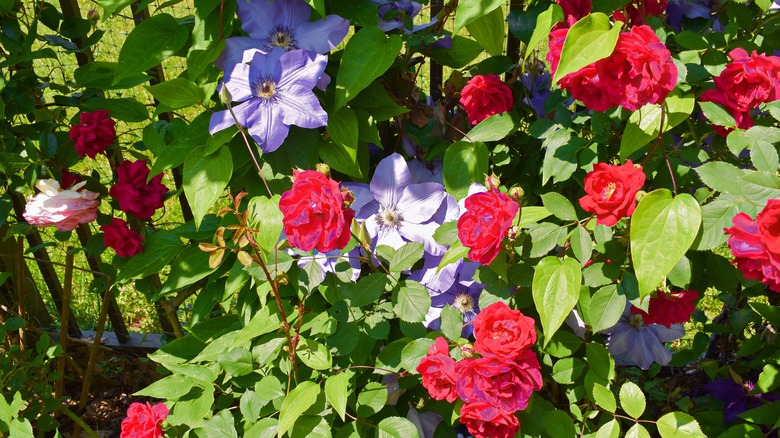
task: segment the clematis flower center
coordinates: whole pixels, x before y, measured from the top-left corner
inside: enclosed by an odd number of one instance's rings
[[[614,182],[610,182],[603,188],[602,193],[602,195],[605,200],[610,200],[612,196],[616,189],[616,183]]]
[[[639,328],[643,327],[644,323],[642,315],[637,314],[633,314],[629,316],[629,323],[632,327]]]
[[[398,228],[400,225],[400,223],[403,219],[401,214],[394,208],[388,208],[382,207],[379,213],[376,217],[377,224],[382,228],[392,227],[393,228]]]
[[[467,293],[457,294],[454,300],[452,306],[457,309],[463,314],[474,311],[474,302],[471,296]]]
[[[253,95],[259,98],[268,100],[274,98],[277,94],[277,88],[276,84],[272,79],[262,78],[255,82],[252,86]]]
[[[287,51],[297,48],[297,43],[294,37],[292,30],[286,27],[278,26],[268,35],[267,47],[272,50],[277,47],[279,47]]]

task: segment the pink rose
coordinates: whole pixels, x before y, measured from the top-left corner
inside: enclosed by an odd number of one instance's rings
[[[514,102],[511,90],[501,81],[499,77],[493,74],[486,75],[478,75],[471,78],[461,92],[460,104],[463,106],[472,125],[476,125],[483,120],[495,114],[506,112],[512,109]]]
[[[135,402],[129,406],[127,413],[127,417],[122,421],[120,438],[159,438],[164,434],[161,425],[165,420],[170,410],[162,403],[152,406],[148,402],[144,404]]]
[[[449,351],[447,341],[442,337],[438,337],[416,369],[422,376],[422,381],[423,385],[434,399],[452,402],[457,398],[457,394],[455,390],[455,369],[456,363],[449,355]]]
[[[507,237],[509,229],[519,209],[518,203],[496,189],[491,189],[486,192],[474,193],[465,199],[465,212],[459,219],[457,223],[458,236],[463,245],[469,248],[468,256],[471,260],[476,261],[484,265],[489,265],[499,253],[503,239]]]
[[[104,233],[104,242],[107,247],[113,248],[120,257],[130,257],[140,252],[143,252],[143,237],[137,232],[129,228],[127,224],[124,220],[117,218],[112,218],[111,223],[101,226],[100,229]]]
[[[69,134],[70,140],[75,140],[75,148],[77,152],[81,157],[88,156],[94,159],[96,155],[104,152],[108,146],[114,141],[115,135],[115,121],[109,118],[109,112],[105,110],[99,110],[92,113],[88,112],[82,112],[80,116],[80,123],[71,127]]]
[[[499,301],[485,308],[476,316],[472,322],[474,329],[474,335],[476,339],[474,347],[477,352],[484,356],[495,356],[512,358],[527,350],[536,343],[537,335],[535,330],[534,319],[526,316],[520,311],[509,308],[505,303]]]
[[[279,207],[283,215],[284,231],[291,245],[303,251],[310,251],[314,249],[322,253],[344,248],[349,243],[351,222],[356,212],[347,206],[351,200],[349,192],[340,188],[339,183],[316,171],[295,171],[292,189],[283,194],[279,202]]]
[[[459,421],[466,426],[470,434],[477,438],[510,438],[514,437],[520,427],[519,421],[513,412],[507,412],[493,406],[488,403],[480,402],[467,403],[461,408]]]
[[[132,215],[141,220],[151,218],[156,210],[164,205],[164,197],[168,190],[161,182],[163,174],[158,174],[147,183],[147,179],[150,172],[145,160],[139,160],[134,162],[123,161],[117,169],[117,183],[112,186],[109,193],[119,202],[119,208],[124,212]]]
[[[607,226],[613,226],[623,217],[628,217],[632,215],[636,207],[636,195],[643,185],[646,177],[641,168],[635,167],[632,161],[628,160],[621,166],[599,163],[595,164],[593,170],[586,175],[584,182],[586,195],[579,199],[580,206],[586,211],[597,215],[597,223]]]
[[[459,397],[467,403],[485,402],[501,410],[509,412],[525,409],[533,392],[542,388],[542,378],[538,361],[534,352],[530,350],[526,350],[514,358],[500,357],[493,356],[459,361],[456,366],[456,374],[457,378],[456,389]]]
[[[71,231],[80,224],[88,223],[95,220],[97,216],[97,210],[100,202],[96,200],[99,194],[85,190],[78,192],[87,182],[82,182],[67,190],[61,190],[58,181],[51,179],[37,181],[36,186],[41,193],[29,198],[24,211],[23,216],[28,223],[41,227],[56,226],[58,231]]]
[[[743,212],[738,214],[732,219],[732,228],[725,228],[724,232],[730,235],[728,242],[731,252],[735,257],[734,262],[746,278],[761,281],[771,290],[780,293],[780,253],[778,249],[777,239],[780,232],[780,199],[771,199],[758,215],[756,222]]]

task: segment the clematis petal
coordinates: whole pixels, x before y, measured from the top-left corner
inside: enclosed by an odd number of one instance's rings
[[[254,51],[264,51],[264,46],[262,41],[247,37],[233,37],[225,40],[225,48],[218,58],[214,62],[217,67],[224,71],[226,76],[231,73],[235,65],[250,62]],[[249,56],[247,60],[247,55]]]
[[[322,109],[318,100],[311,90],[297,85],[289,85],[284,90],[277,102],[278,115],[282,123],[286,125],[294,125],[306,128],[316,128],[327,124],[328,116],[326,112]]]
[[[242,28],[248,33],[251,38],[258,40],[265,41],[285,16],[283,9],[285,4],[290,3],[297,3],[288,1],[252,0],[241,0],[237,2],[237,14],[242,24]]]
[[[247,121],[248,131],[253,138],[258,142],[263,153],[272,152],[279,148],[287,136],[289,131],[289,127],[281,122],[280,118],[274,113],[274,106],[266,104],[259,104],[256,111],[250,117]]]
[[[213,135],[214,133],[228,128],[235,125],[236,119],[243,126],[248,126],[248,120],[258,105],[257,100],[249,100],[232,108],[236,118],[235,120],[228,110],[219,111],[212,114],[209,127],[209,133]]]
[[[267,53],[265,53],[258,51],[253,53],[251,61],[251,74],[250,81],[257,78],[269,78],[277,81],[277,87],[281,86],[280,85],[281,68],[280,59],[286,53],[283,49],[277,48]]]
[[[407,164],[401,155],[394,153],[380,162],[376,169],[370,185],[370,189],[376,200],[382,205],[386,207],[395,207],[401,197],[403,189],[411,183],[411,176]]]
[[[447,247],[440,245],[434,240],[433,236],[439,224],[432,222],[424,224],[419,224],[408,222],[404,220],[399,228],[399,232],[406,240],[423,243],[425,252],[435,256],[442,255],[446,252]]]
[[[279,58],[280,74],[278,85],[281,89],[286,89],[293,84],[310,89],[315,88],[327,65],[327,56],[316,54],[313,55],[303,50],[294,50],[285,53]]]
[[[381,245],[386,245],[391,247],[395,249],[398,249],[404,245],[407,241],[403,239],[399,231],[394,228],[390,227],[384,228],[379,228],[377,237],[376,246]]]
[[[411,184],[407,186],[402,190],[400,199],[398,201],[397,206],[405,221],[416,223],[421,223],[430,220],[434,214],[438,211],[446,197],[446,194],[443,186],[437,183],[422,183],[420,184]]]
[[[319,53],[326,53],[330,51],[343,41],[349,31],[349,21],[336,15],[328,15],[324,20],[320,20],[313,22],[302,23],[297,26],[295,34],[297,45],[300,49],[310,50]]]
[[[237,64],[233,67],[232,71],[223,84],[227,89],[230,94],[233,101],[236,102],[243,102],[253,97],[250,82],[250,74],[251,66],[244,64]]]

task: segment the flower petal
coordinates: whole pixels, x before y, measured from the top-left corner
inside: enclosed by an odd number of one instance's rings
[[[272,152],[279,148],[287,136],[290,128],[282,122],[274,110],[276,109],[273,105],[263,104],[259,104],[256,111],[250,115],[247,125],[249,133],[258,143],[263,153]]]
[[[286,89],[291,85],[295,85],[311,89],[316,86],[327,65],[327,56],[323,55],[307,53],[305,50],[294,50],[285,53],[279,58],[280,74],[278,85],[281,89]]]
[[[219,111],[212,114],[209,127],[209,133],[213,135],[214,133],[228,128],[235,125],[236,119],[243,126],[248,126],[248,120],[258,105],[257,99],[251,99],[232,108],[236,118],[235,120],[228,110]]]
[[[328,15],[325,19],[312,22],[303,23],[297,26],[295,32],[295,39],[299,48],[312,51],[323,54],[328,52],[342,42],[348,33],[349,29],[349,21],[337,15]]]
[[[407,164],[401,155],[394,153],[380,162],[376,169],[370,185],[371,191],[377,201],[382,205],[386,207],[393,207],[397,205],[402,193],[403,189],[411,183],[411,176]]]
[[[214,62],[217,67],[224,71],[226,76],[231,73],[235,65],[242,63],[246,63],[251,60],[251,56],[246,60],[246,52],[253,55],[253,50],[263,51],[264,47],[263,43],[259,40],[248,37],[233,37],[225,40],[225,48],[218,58]]]
[[[289,125],[294,125],[306,128],[314,128],[327,125],[328,115],[321,107],[319,101],[310,89],[295,85],[291,85],[284,90],[277,102],[277,108],[279,117],[282,123]]]
[[[438,211],[446,197],[446,194],[443,186],[437,183],[423,183],[419,184],[410,184],[403,189],[399,200],[397,206],[405,221],[416,223],[420,223],[428,221]]]
[[[232,101],[237,102],[243,102],[253,97],[250,82],[250,71],[251,67],[248,65],[239,63],[233,67],[232,71],[223,84],[231,95]]]

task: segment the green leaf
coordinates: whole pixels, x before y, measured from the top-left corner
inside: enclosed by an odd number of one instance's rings
[[[120,268],[116,279],[116,283],[121,283],[129,279],[142,278],[155,273],[159,273],[164,267],[170,263],[183,246],[180,240],[176,235],[164,230],[160,230],[152,234],[146,241],[144,245],[144,251],[131,257],[125,265]]]
[[[753,392],[758,393],[766,393],[774,391],[780,384],[780,367],[773,364],[765,364],[756,384],[756,386]]]
[[[252,353],[248,350],[243,348],[236,348],[218,356],[217,361],[229,376],[237,377],[246,375],[251,373],[254,370]]]
[[[621,317],[626,305],[626,297],[620,294],[616,285],[608,285],[598,290],[591,299],[588,311],[589,315],[589,319],[592,325],[592,331],[596,332],[607,329],[615,325]]]
[[[466,1],[458,3],[455,14],[454,34],[463,27],[477,20],[503,5],[505,1],[499,0],[482,0],[478,1]]]
[[[715,161],[703,164],[695,169],[695,170],[702,182],[712,189],[716,191],[724,193],[740,194],[739,185],[733,183],[748,173],[746,171],[726,162]]]
[[[574,221],[578,219],[574,207],[567,198],[555,192],[550,192],[541,195],[542,201],[545,208],[551,213],[558,218],[565,221]]]
[[[204,71],[211,67],[213,63],[225,49],[225,44],[224,40],[215,41],[213,40],[205,40],[197,43],[190,47],[187,56],[187,76],[189,80],[196,81],[200,78]]]
[[[739,417],[754,423],[765,425],[775,425],[778,420],[777,413],[780,408],[780,402],[773,402],[769,403],[765,403],[759,407],[755,408],[739,414],[737,414]]]
[[[467,30],[476,41],[492,56],[498,56],[503,54],[505,35],[505,17],[502,9],[499,7],[490,12],[482,15],[470,23],[466,25]]]
[[[333,169],[345,174],[358,178],[365,178],[368,173],[368,150],[366,146],[356,143],[353,145],[343,144],[328,140],[320,142],[319,153],[320,158]]]
[[[325,382],[325,392],[327,399],[342,419],[343,421],[345,419],[348,394],[349,378],[349,374],[345,372],[342,372],[338,374],[329,376]]]
[[[416,369],[420,362],[426,355],[429,349],[434,343],[434,339],[422,338],[420,339],[415,339],[404,347],[401,354],[401,366],[413,374],[417,373]]]
[[[90,62],[77,68],[73,73],[74,80],[79,87],[90,88],[99,88],[105,90],[124,89],[131,88],[151,80],[151,76],[141,73],[125,78],[113,86],[119,65],[113,62],[91,61]]]
[[[611,28],[609,17],[602,13],[593,13],[582,18],[569,29],[562,49],[559,63],[552,84],[557,84],[561,78],[590,64],[611,55],[615,46],[622,27],[622,22]]]
[[[446,48],[430,49],[430,55],[431,59],[444,66],[450,67],[454,69],[458,69],[467,65],[483,52],[481,45],[477,42],[469,38],[458,35],[452,36],[452,44],[451,48]]]
[[[133,99],[104,99],[100,98],[87,101],[81,103],[83,108],[91,111],[102,110],[107,110],[112,118],[127,122],[136,123],[147,121],[149,116],[146,106]]]
[[[399,417],[388,417],[381,421],[378,426],[378,438],[410,438],[419,437],[417,427],[412,422],[405,418]]]
[[[723,232],[723,229],[731,226],[733,218],[739,213],[743,200],[740,196],[724,194],[719,196],[712,201],[702,207],[702,225],[701,232],[697,237],[690,249],[701,251],[713,249],[726,242],[728,235]]]
[[[529,207],[522,207],[520,214],[521,214],[520,220],[518,225],[522,228],[527,228],[529,225],[534,224],[548,217],[551,213],[544,207],[534,206]]]
[[[356,150],[358,145],[358,122],[354,111],[350,108],[344,107],[329,115],[327,129],[328,134],[330,135],[334,142],[352,149]]]
[[[548,7],[548,9],[540,14],[536,21],[536,25],[525,52],[524,61],[533,53],[540,43],[544,42],[546,43],[549,39],[549,35],[554,25],[564,20],[564,17],[562,9],[558,4],[553,4]]]
[[[360,30],[350,38],[343,52],[340,68],[336,80],[336,93],[334,110],[339,109],[356,96],[374,80],[387,71],[402,48],[402,39],[397,35],[387,35],[377,27],[368,27]]]
[[[431,298],[426,288],[418,282],[410,280],[405,280],[398,283],[398,286],[394,289],[393,298],[393,304],[395,313],[401,320],[412,323],[421,322],[423,321],[427,312],[431,305]]]
[[[19,154],[7,152],[0,152],[0,171],[7,173],[12,173],[25,168],[31,164],[30,160],[28,158],[20,156]]]
[[[445,187],[448,193],[452,194],[457,199],[461,199],[467,196],[469,187],[472,183],[483,181],[488,171],[488,163],[489,155],[488,150],[485,144],[480,142],[471,143],[463,141],[459,141],[450,145],[445,152],[443,160],[443,168],[442,172]]]
[[[471,142],[481,142],[498,141],[517,131],[520,124],[518,113],[510,112],[496,114],[491,116],[477,124],[467,135],[467,140]]]
[[[757,141],[751,148],[750,152],[751,156],[751,160],[758,171],[776,172],[780,164],[780,159],[777,150],[773,144],[763,141]]]
[[[731,132],[728,136],[726,142],[727,146],[732,153],[737,157],[746,147],[752,150],[755,148],[761,148],[772,147],[780,141],[780,128],[775,127],[755,126],[747,130],[738,129]],[[765,169],[767,171],[774,172],[776,169]],[[771,161],[775,160],[772,156]]]
[[[595,435],[595,438],[618,438],[620,435],[620,424],[617,419],[613,419],[601,426]]]
[[[303,363],[315,370],[325,370],[331,368],[332,364],[332,357],[330,351],[323,345],[319,342],[301,337],[300,340],[300,344],[296,350],[296,353]]]
[[[755,171],[746,174],[741,177],[741,184],[738,184],[745,199],[759,207],[763,207],[769,199],[780,197],[780,178],[774,173]]]
[[[620,156],[623,161],[632,154],[658,137],[661,120],[661,105],[647,104],[631,114],[621,139]],[[666,107],[666,113],[664,119],[663,132],[667,132],[687,119],[693,111],[695,99],[693,94],[681,95],[679,89],[675,88],[667,97],[663,103]]]
[[[734,128],[736,124],[734,117],[729,112],[719,105],[713,102],[698,102],[705,116],[712,124],[721,126],[727,128]]]
[[[125,40],[120,51],[118,61],[119,65],[114,83],[118,83],[122,79],[138,74],[158,65],[164,60],[171,56],[184,46],[189,36],[189,29],[185,26],[179,25],[174,17],[165,13],[159,13],[142,21],[132,29]]]
[[[447,304],[442,310],[440,317],[441,319],[441,330],[445,337],[453,342],[458,340],[461,336],[463,327],[463,316],[461,312]]]
[[[553,256],[549,256],[542,259],[536,266],[532,286],[533,299],[540,316],[544,334],[544,347],[548,344],[554,334],[578,302],[581,279],[581,272],[579,264],[573,259],[569,258],[561,260]]]
[[[555,131],[544,140],[543,145],[545,152],[542,167],[542,183],[546,185],[551,177],[555,183],[568,180],[579,167],[577,155],[580,149],[587,143],[585,139],[578,137],[572,137],[572,131],[567,129],[560,129]]]
[[[446,222],[439,226],[434,233],[434,240],[441,245],[448,246],[453,244],[458,241],[457,221],[449,221],[451,222]]]
[[[358,395],[357,415],[363,417],[368,417],[380,411],[386,405],[388,394],[387,387],[383,384],[376,382],[369,382]]]
[[[235,419],[228,409],[226,409],[221,411],[208,420],[203,425],[203,429],[206,435],[210,438],[238,438],[238,434],[235,427]]]
[[[282,218],[284,217],[278,207],[279,203],[280,195],[276,195],[270,199],[264,196],[255,197],[251,199],[248,206],[249,216],[249,225],[259,232],[254,234],[255,239],[262,250],[267,254],[273,253],[280,236],[283,229]]]
[[[179,77],[151,86],[146,86],[147,91],[163,104],[171,109],[178,109],[195,105],[202,103],[206,99],[203,90],[194,83],[186,78]]]
[[[584,227],[578,224],[575,231],[573,233],[571,239],[571,247],[575,257],[579,260],[580,264],[583,265],[591,258],[593,248],[593,244],[589,233]]]
[[[626,381],[622,386],[619,393],[620,404],[623,410],[632,418],[639,419],[645,410],[646,404],[645,396],[639,386],[630,381]]]
[[[706,437],[702,432],[696,420],[688,414],[680,411],[674,411],[666,414],[659,418],[656,424],[661,438]]]
[[[424,245],[417,242],[407,242],[400,248],[396,252],[393,256],[390,262],[390,272],[399,272],[409,270],[423,257],[424,249]]]
[[[635,423],[626,433],[625,438],[651,438],[651,436],[643,425],[639,423]]]
[[[466,257],[469,251],[469,247],[464,247],[459,240],[450,246],[450,247],[445,253],[441,260],[437,269],[437,273],[444,267],[450,264],[462,259]]]
[[[350,106],[354,108],[361,108],[365,110],[377,121],[381,121],[388,120],[395,116],[409,112],[410,110],[397,104],[395,100],[390,96],[385,88],[380,81],[374,81],[362,91],[350,102]]]
[[[318,13],[321,18],[326,18],[325,0],[306,0],[306,4],[307,3]]]
[[[339,293],[342,297],[350,300],[351,306],[360,307],[368,305],[375,302],[385,290],[387,284],[388,276],[382,273],[372,273],[367,276],[360,278],[356,284],[341,284],[339,288]]]
[[[630,227],[631,254],[639,284],[640,297],[644,297],[654,291],[691,246],[701,225],[701,208],[694,198],[687,194],[681,194],[674,198],[668,189],[658,189],[644,196],[632,216]]]
[[[771,324],[776,327],[780,327],[780,307],[771,306],[771,305],[762,303],[754,302],[748,303],[753,309],[755,311],[768,321]]]
[[[616,401],[613,393],[608,389],[604,386],[598,383],[595,383],[592,390],[593,394],[594,400],[598,406],[607,411],[611,413],[615,413],[616,409]]]
[[[165,296],[170,293],[180,290],[192,284],[214,272],[216,268],[210,268],[208,262],[210,254],[203,251],[196,245],[187,245],[176,258],[171,267],[171,270],[162,288],[156,293],[155,297]]]
[[[124,8],[133,3],[133,0],[97,0],[98,5],[100,5],[103,9],[103,14],[102,21],[105,22],[109,17],[109,16],[115,12],[121,12]]]
[[[559,383],[567,385],[575,382],[586,368],[586,365],[581,359],[568,357],[567,358],[563,358],[557,361],[553,367],[552,379]]]
[[[310,407],[315,403],[321,391],[320,385],[311,381],[301,381],[287,396],[282,403],[279,416],[278,433],[279,438],[286,432],[291,429],[297,419]]]
[[[192,380],[185,376],[174,374],[158,380],[141,390],[133,394],[137,396],[144,396],[172,400],[174,401],[188,393],[192,387]]]
[[[183,184],[184,192],[192,208],[195,224],[199,227],[202,220],[223,193],[232,175],[233,168],[232,155],[227,147],[220,147],[215,153],[203,157],[203,151],[200,147],[192,151],[185,159],[183,173]]]

